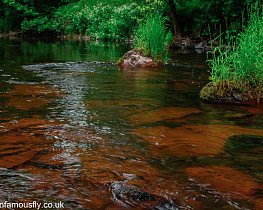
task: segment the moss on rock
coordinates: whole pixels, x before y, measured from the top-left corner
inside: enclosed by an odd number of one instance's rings
[[[200,98],[205,101],[209,101],[208,102],[215,99],[217,94],[216,93],[216,88],[211,81],[210,83],[209,83],[205,86],[204,86],[200,92]]]
[[[211,82],[204,86],[203,88],[200,92],[200,99],[206,102],[213,103],[220,103],[241,104],[256,104],[263,103],[263,90],[256,88],[242,88],[238,87],[235,83],[231,82],[219,83]]]

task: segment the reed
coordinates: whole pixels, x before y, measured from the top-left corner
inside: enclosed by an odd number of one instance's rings
[[[171,32],[167,32],[167,28],[165,25],[166,19],[160,14],[156,12],[157,13],[151,14],[150,14],[145,22],[140,23],[137,30],[135,34],[135,47],[138,49],[142,50],[145,56],[149,56],[153,57],[155,61],[159,61],[163,62],[165,59],[166,52],[167,50],[167,46],[171,43],[167,43],[165,42],[170,42],[172,41]]]
[[[246,91],[255,90],[259,92],[263,91],[262,90],[263,78],[263,21],[262,6],[258,3],[252,6],[249,13],[249,20],[247,25],[242,32],[240,32],[236,38],[228,38],[228,45],[232,46],[231,49],[225,50],[223,48],[222,41],[220,46],[214,49],[212,53],[212,58],[208,60],[208,62],[211,68],[211,76],[210,78],[214,84],[216,84],[219,90],[224,90],[225,88],[238,90],[242,92]]]

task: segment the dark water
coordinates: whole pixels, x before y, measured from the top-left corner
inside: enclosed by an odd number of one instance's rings
[[[171,52],[169,64],[163,69],[125,69],[111,65],[130,48],[130,45],[94,42],[0,40],[0,201],[29,203],[35,201],[42,204],[48,202],[56,203],[62,202],[67,209],[263,209],[263,107],[219,105],[206,104],[200,101],[198,95],[200,90],[208,81],[208,68],[205,62],[206,55],[183,51]]]

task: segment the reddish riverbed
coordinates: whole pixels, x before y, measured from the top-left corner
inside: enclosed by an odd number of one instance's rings
[[[246,209],[263,209],[263,107],[219,105],[205,104],[199,100],[199,91],[208,81],[209,76],[204,54],[181,51],[171,52],[169,64],[163,69],[124,69],[105,62],[115,62],[130,46],[117,44],[56,41],[38,41],[0,40],[0,181],[0,202],[50,202],[57,203],[61,201],[67,209]]]

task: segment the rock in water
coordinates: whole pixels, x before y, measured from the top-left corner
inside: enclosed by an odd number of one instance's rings
[[[125,67],[135,67],[139,68],[152,67],[159,67],[164,65],[163,63],[154,61],[154,59],[150,57],[145,57],[141,51],[136,49],[134,49],[125,53],[125,55],[116,62],[117,65]]]
[[[224,85],[223,86],[218,83],[214,82],[211,82],[204,86],[200,92],[200,99],[206,102],[212,103],[216,103],[237,104],[262,104],[263,102],[263,94],[262,90],[254,88],[255,89],[247,89],[241,90],[241,88],[237,87],[236,87],[235,83],[231,82],[229,82]]]
[[[129,200],[130,203],[138,204],[146,200],[155,200],[155,196],[138,188],[132,185],[120,181],[116,181],[111,184],[111,191],[114,196],[115,197],[119,199],[125,200]]]

